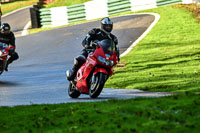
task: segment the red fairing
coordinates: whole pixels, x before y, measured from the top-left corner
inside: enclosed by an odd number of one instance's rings
[[[86,63],[78,70],[77,75],[77,88],[79,88],[82,93],[84,93],[88,94],[88,91],[87,78],[96,65],[97,63],[97,61],[93,58],[92,57],[92,52],[88,57]]]
[[[0,49],[1,53],[0,58],[0,60],[2,60],[6,61],[7,59],[7,57],[9,53],[9,47],[5,47],[7,48]]]
[[[9,46],[8,49],[15,49],[15,47],[13,46]]]
[[[114,54],[111,55],[107,53],[104,53],[104,52],[101,46],[100,46],[96,48],[95,52],[91,52],[88,56],[87,60],[86,61],[78,71],[77,74],[77,82],[76,86],[82,94],[83,93],[88,94],[89,92],[89,88],[87,87],[91,85],[88,84],[88,77],[90,77],[93,73],[94,75],[100,72],[104,73],[109,76],[108,77],[114,74],[113,69],[112,71],[113,66],[117,64],[117,56],[115,51]],[[98,56],[100,56],[104,58],[108,61],[112,61],[115,63],[111,66],[109,66],[98,61]]]

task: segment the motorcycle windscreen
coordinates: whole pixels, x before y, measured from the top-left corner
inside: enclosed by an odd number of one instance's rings
[[[5,43],[0,42],[0,50],[2,50],[8,47]]]
[[[113,54],[115,51],[115,45],[113,41],[109,39],[105,39],[97,43],[100,45],[101,45],[104,52],[105,53],[109,53],[107,54],[113,55]]]

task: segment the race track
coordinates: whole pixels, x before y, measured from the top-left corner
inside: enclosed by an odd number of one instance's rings
[[[65,71],[73,66],[73,58],[77,56],[80,52],[82,48],[81,42],[91,28],[100,26],[99,21],[94,21],[92,22],[75,25],[48,31],[38,33],[16,38],[17,49],[15,50],[19,53],[20,59],[13,63],[9,67],[9,71],[4,73],[0,77],[0,106],[27,105],[27,104],[60,103],[83,101],[91,101],[87,95],[81,95],[79,99],[70,99],[67,93],[68,82],[65,78]],[[111,18],[114,23],[114,28],[113,33],[119,38],[120,53],[126,50],[148,27],[154,20],[154,16],[150,15],[130,15],[126,16]],[[114,89],[104,89],[102,94],[100,95],[98,99],[94,99],[93,101],[104,100],[112,98],[128,98],[138,96],[136,95],[130,95],[136,91],[130,90],[120,92]],[[143,93],[144,92],[138,92],[134,94]],[[147,95],[151,95],[149,92]]]
[[[30,16],[30,11],[29,11],[31,7],[31,6],[27,7],[26,7],[13,12],[9,14],[3,15],[2,19],[2,23],[9,23],[13,32],[14,32],[16,37],[22,36],[21,35],[23,30],[26,24],[31,21]]]

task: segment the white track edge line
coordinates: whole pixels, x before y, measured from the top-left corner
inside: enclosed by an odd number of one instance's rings
[[[154,15],[155,16],[155,20],[154,21],[147,29],[136,41],[132,43],[132,44],[126,51],[121,54],[120,53],[120,57],[122,57],[126,55],[135,47],[137,43],[143,39],[150,31],[155,25],[159,20],[160,19],[160,15],[156,13],[137,13],[139,14],[143,14],[146,15],[144,14]]]
[[[31,25],[31,21],[29,21],[25,26],[22,32],[21,36],[29,35],[28,34],[28,29]]]

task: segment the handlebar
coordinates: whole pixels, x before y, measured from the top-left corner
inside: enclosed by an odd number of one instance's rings
[[[8,48],[8,45],[4,43],[1,42],[0,45],[0,49]]]
[[[99,44],[96,42],[95,42],[91,45],[99,48],[100,48]]]

